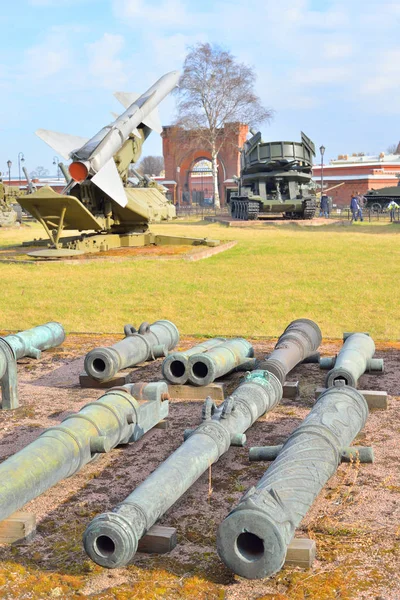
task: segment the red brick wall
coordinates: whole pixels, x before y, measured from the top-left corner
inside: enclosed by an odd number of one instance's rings
[[[211,160],[210,150],[191,134],[178,127],[172,126],[163,128],[163,152],[165,168],[165,180],[176,180],[175,201],[180,200],[185,184],[189,182],[189,173],[198,159],[203,159]],[[248,126],[243,124],[232,124],[232,131],[223,145],[219,153],[219,189],[222,206],[225,201],[225,190],[227,186],[223,183],[225,179],[230,179],[235,175],[239,175],[239,167],[240,157],[239,150],[243,145],[248,135]],[[172,190],[173,186],[167,186]]]

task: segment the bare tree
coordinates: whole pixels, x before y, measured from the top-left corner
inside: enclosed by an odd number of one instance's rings
[[[48,169],[47,169],[42,166],[38,166],[34,171],[30,172],[30,177],[35,178],[46,177],[50,174],[49,173]]]
[[[177,107],[178,117],[177,124],[187,130],[195,131],[199,139],[209,147],[211,156],[215,207],[220,207],[217,165],[219,151],[241,122],[254,126],[270,119],[273,111],[262,106],[260,100],[254,93],[255,74],[252,68],[244,64],[236,62],[235,57],[229,52],[215,45],[204,43],[191,47],[184,62],[183,71],[177,90],[178,98]]]
[[[140,162],[137,168],[138,172],[142,175],[156,176],[160,175],[164,168],[164,160],[162,156],[145,156]]]
[[[400,142],[397,144],[395,143],[388,146],[387,151],[388,154],[400,154]]]

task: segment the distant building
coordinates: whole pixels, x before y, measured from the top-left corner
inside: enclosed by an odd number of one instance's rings
[[[37,190],[46,185],[50,187],[57,192],[61,193],[65,187],[66,183],[64,178],[51,177],[47,177],[39,178],[35,177],[31,179]],[[3,183],[7,185],[14,186],[25,192],[28,188],[26,179],[18,180],[20,179],[12,178],[9,180],[8,176],[3,175]]]
[[[329,164],[323,166],[323,177],[324,189],[328,196],[332,197],[333,203],[339,206],[348,206],[352,195],[358,192],[363,194],[372,189],[379,189],[390,186],[396,186],[399,180],[400,172],[400,154],[386,154],[382,152],[379,156],[353,155],[339,155],[337,159],[331,160]],[[313,179],[318,185],[321,181],[321,165],[313,165]],[[329,191],[334,185],[338,187]]]

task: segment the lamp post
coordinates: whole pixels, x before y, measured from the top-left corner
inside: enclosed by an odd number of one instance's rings
[[[8,172],[9,184],[11,183],[11,171],[12,161],[10,160],[7,161]]]
[[[19,152],[18,155],[18,163],[19,181],[21,185],[21,162],[24,162],[25,160],[23,152]]]
[[[322,145],[320,146],[321,162],[321,196],[322,198],[323,188],[323,168],[324,164],[323,160],[325,151],[325,147]]]
[[[177,198],[177,205],[180,206],[180,197],[181,193],[180,186],[180,167],[179,165],[176,169],[178,177],[178,182],[177,191],[178,189]]]
[[[53,165],[57,165],[57,170],[56,174],[58,179],[60,175],[59,174],[60,170],[59,166],[59,162],[60,162],[58,157],[56,156],[54,156],[53,159]]]

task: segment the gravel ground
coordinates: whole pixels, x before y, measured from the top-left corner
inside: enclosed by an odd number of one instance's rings
[[[388,411],[371,411],[367,424],[353,444],[374,446],[375,463],[370,465],[343,464],[324,488],[296,533],[298,537],[313,537],[317,544],[317,559],[312,570],[285,568],[275,577],[259,581],[248,581],[233,575],[219,560],[215,547],[215,538],[218,525],[249,487],[255,484],[265,471],[267,464],[247,462],[247,448],[232,447],[211,469],[211,495],[209,473],[204,474],[193,486],[161,519],[160,524],[177,527],[179,545],[168,555],[137,554],[132,565],[111,572],[92,565],[81,548],[81,535],[88,522],[97,514],[111,508],[123,499],[181,444],[184,429],[199,424],[202,402],[172,399],[170,406],[169,429],[154,429],[135,444],[116,449],[87,466],[77,475],[60,483],[23,508],[36,514],[39,529],[33,542],[18,547],[0,546],[0,557],[4,564],[22,565],[44,577],[50,574],[55,581],[49,592],[34,588],[16,593],[7,581],[0,590],[1,598],[93,597],[97,598],[223,598],[227,600],[286,599],[349,599],[400,600],[400,488],[399,465],[400,450],[399,343],[377,345],[376,357],[385,357],[385,374],[377,376],[362,376],[358,388],[386,390],[390,394]],[[69,335],[63,347],[44,352],[40,360],[22,359],[18,364],[20,409],[0,413],[0,462],[38,437],[42,431],[101,395],[101,390],[80,389],[78,379],[83,369],[83,357],[93,346],[114,343],[118,336]],[[300,380],[300,397],[294,400],[285,399],[274,411],[261,419],[247,432],[248,446],[282,443],[314,405],[314,388],[323,385],[325,373],[315,363],[297,367],[289,376],[289,381]],[[195,575],[211,586],[186,596],[171,592],[166,582],[172,575],[180,581]],[[135,369],[135,381],[156,381],[160,375],[160,360]],[[161,580],[159,591],[150,596],[138,591],[142,582],[156,575]],[[73,575],[78,578],[75,591],[67,592],[56,583],[56,576]],[[258,341],[253,342],[257,357],[261,358],[273,348],[274,340]],[[338,352],[339,341],[325,341],[320,349],[326,355]],[[240,379],[240,374],[234,374],[228,387],[232,390]],[[199,341],[187,338],[180,343],[183,349]]]

